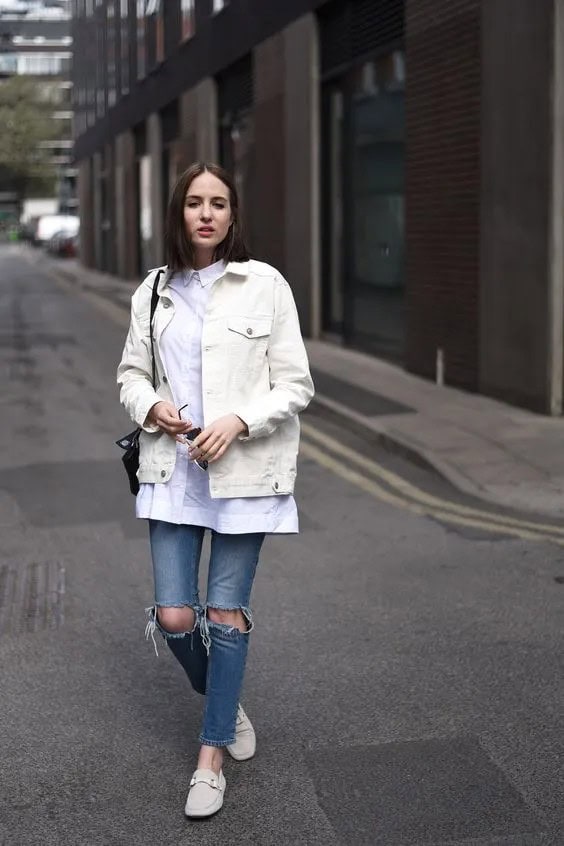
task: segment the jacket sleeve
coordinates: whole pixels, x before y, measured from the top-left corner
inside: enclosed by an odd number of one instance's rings
[[[149,307],[143,309],[139,306],[146,292],[143,285],[137,289],[132,298],[130,324],[117,374],[117,382],[120,387],[120,401],[133,421],[147,432],[152,433],[157,432],[159,427],[145,423],[148,413],[154,404],[162,399],[156,392],[152,384],[152,366],[149,330]]]
[[[273,325],[267,354],[269,367],[271,389],[268,395],[256,399],[236,409],[235,413],[247,424],[249,435],[240,436],[240,440],[247,440],[270,435],[280,424],[304,410],[314,396],[314,387],[310,373],[307,355],[300,329],[298,314],[292,292],[286,280],[278,276],[275,284]]]

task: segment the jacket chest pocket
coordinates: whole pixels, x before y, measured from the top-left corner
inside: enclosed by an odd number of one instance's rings
[[[227,318],[227,339],[229,347],[234,356],[238,367],[253,369],[258,361],[267,353],[268,341],[272,327],[272,318],[268,316],[261,317],[253,315],[254,316],[235,315]]]

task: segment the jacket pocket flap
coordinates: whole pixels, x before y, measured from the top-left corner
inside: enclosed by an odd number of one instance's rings
[[[249,339],[257,338],[271,335],[272,321],[270,317],[260,317],[230,316],[227,321],[228,329],[241,335]]]

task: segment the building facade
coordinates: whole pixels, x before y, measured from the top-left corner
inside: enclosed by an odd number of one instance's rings
[[[163,260],[163,225],[168,196],[179,173],[194,160],[217,160],[233,172],[242,195],[246,227],[252,253],[278,266],[292,284],[306,335],[330,339],[396,361],[417,374],[553,414],[562,414],[564,379],[564,182],[560,172],[564,150],[564,0],[335,0],[73,0],[75,155],[79,170],[82,258],[86,265],[133,279]]]
[[[54,139],[42,143],[47,152],[48,166],[55,179],[55,192],[60,213],[76,214],[77,200],[76,182],[77,170],[73,162],[73,113],[71,72],[72,56],[71,17],[70,3],[63,0],[43,1],[33,0],[0,0],[0,81],[15,75],[24,76],[36,80],[41,87],[46,106],[50,107],[55,126]]]

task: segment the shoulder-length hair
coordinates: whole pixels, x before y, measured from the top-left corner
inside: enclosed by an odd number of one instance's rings
[[[184,218],[185,199],[192,181],[198,176],[206,172],[212,173],[228,187],[232,219],[226,238],[216,247],[214,261],[222,260],[240,262],[249,260],[249,253],[243,238],[238,193],[233,180],[227,171],[217,164],[199,162],[192,165],[180,175],[176,183],[168,206],[165,231],[165,249],[168,268],[173,271],[180,271],[194,266],[194,249],[186,229]]]

